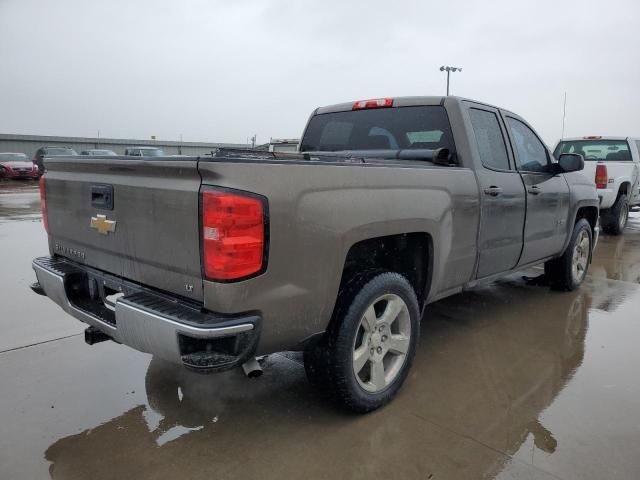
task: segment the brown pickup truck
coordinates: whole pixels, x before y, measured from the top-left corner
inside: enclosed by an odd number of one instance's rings
[[[138,159],[130,157],[58,157],[45,159],[46,172],[41,182],[43,219],[49,238],[50,256],[33,260],[38,283],[32,288],[48,296],[70,314],[89,325],[85,335],[88,343],[109,339],[204,372],[227,369],[279,350],[304,350],[307,375],[353,411],[370,411],[389,401],[401,386],[412,364],[423,311],[429,303],[522,268],[544,263],[546,280],[559,289],[577,289],[585,277],[598,236],[598,199],[593,181],[579,173],[585,163],[580,155],[570,154],[555,158],[530,126],[516,114],[488,105],[455,97],[402,97],[352,102],[316,109],[307,125],[297,154],[220,149],[209,156]]]

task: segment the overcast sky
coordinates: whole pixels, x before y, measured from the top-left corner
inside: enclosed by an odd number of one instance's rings
[[[452,74],[452,94],[492,103],[519,113],[532,123],[550,145],[561,135],[563,92],[567,92],[566,135],[611,134],[640,136],[640,0],[578,1],[430,1],[264,0],[260,1],[78,0],[0,0],[0,133],[95,136],[99,130],[102,137],[175,139],[242,142],[256,132],[259,143],[274,137],[299,137],[310,112],[317,106],[366,98],[409,95],[442,95],[445,90],[445,75],[438,70],[444,64],[463,67],[462,73]]]

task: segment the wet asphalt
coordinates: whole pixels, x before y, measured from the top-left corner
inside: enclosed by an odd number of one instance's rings
[[[123,479],[127,478],[262,479],[279,478],[374,479],[631,479],[640,478],[640,285],[640,214],[632,213],[626,233],[620,237],[602,236],[585,284],[577,292],[554,292],[545,287],[527,285],[520,275],[435,303],[427,309],[417,356],[411,374],[397,398],[388,406],[364,417],[339,412],[307,383],[299,354],[275,354],[265,360],[263,377],[248,380],[239,370],[211,376],[197,375],[109,341],[89,347],[83,340],[83,326],[45,298],[33,294],[27,287],[34,279],[30,259],[48,252],[39,212],[39,197],[34,183],[0,183],[0,479]]]

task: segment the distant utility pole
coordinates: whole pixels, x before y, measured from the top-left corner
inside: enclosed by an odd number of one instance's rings
[[[256,145],[256,142],[257,136],[255,133],[251,138],[251,148],[254,149]]]
[[[564,138],[565,128],[566,108],[567,94],[568,93],[564,92],[563,112],[562,123],[562,130],[561,139],[563,139]]]
[[[446,88],[446,95],[449,96],[450,90],[450,73],[453,72],[459,71],[459,72],[463,71],[461,67],[441,66],[439,71],[446,71],[447,73]]]

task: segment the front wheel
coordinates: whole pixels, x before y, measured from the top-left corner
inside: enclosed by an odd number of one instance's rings
[[[580,219],[575,223],[571,239],[564,253],[561,257],[549,261],[545,263],[545,275],[552,287],[565,290],[573,290],[579,287],[583,282],[586,275],[591,258],[593,237],[590,224],[584,219]]]
[[[420,321],[419,307],[415,292],[405,277],[396,273],[382,273],[342,293],[337,305],[335,318],[321,343],[305,356],[305,367],[310,379],[327,391],[341,404],[353,411],[363,413],[379,408],[393,398],[405,380],[411,367],[419,335]]]

